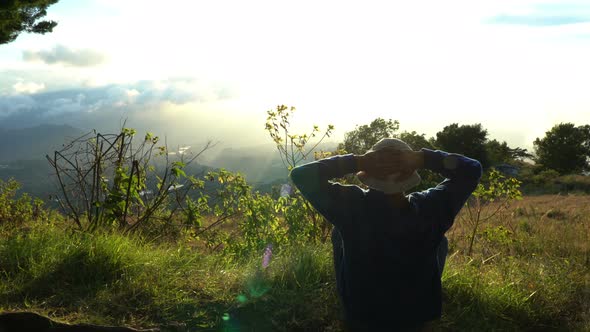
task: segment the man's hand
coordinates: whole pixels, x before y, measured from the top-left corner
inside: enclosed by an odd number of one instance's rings
[[[424,161],[424,157],[422,151],[402,151],[389,148],[385,148],[377,151],[373,151],[356,157],[358,170],[363,172],[370,176],[383,179],[392,174],[398,174],[396,180],[402,180],[410,176],[415,171],[423,167]]]

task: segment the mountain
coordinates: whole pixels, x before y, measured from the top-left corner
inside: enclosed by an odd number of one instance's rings
[[[50,194],[55,193],[58,187],[53,175],[54,171],[50,166],[47,160],[38,158],[40,159],[28,160],[23,160],[15,161],[4,164],[0,164],[0,181],[7,181],[12,178],[21,184],[21,192],[25,192],[33,196],[41,198],[45,200]]]
[[[84,134],[82,130],[66,125],[40,125],[35,127],[15,129],[0,129],[0,180],[6,181],[11,178],[16,179],[22,186],[21,191],[38,197],[45,198],[57,188],[52,176],[53,171],[45,158],[46,153],[51,155],[53,151],[60,149],[65,143]]]
[[[238,148],[228,147],[211,157],[206,154],[201,162],[209,166],[216,168],[224,168],[233,172],[239,172],[243,174],[248,182],[256,186],[284,181],[287,182],[288,172],[286,167],[283,163],[275,145],[269,144],[258,145]],[[313,151],[334,151],[337,146],[335,143],[325,143],[320,145]],[[305,162],[313,161],[313,152],[311,152],[307,160],[299,162],[300,165]]]
[[[81,136],[85,133],[81,130],[67,125],[38,125],[40,126],[18,129],[0,129],[0,163],[7,163],[11,161],[21,160],[44,159],[45,154],[50,154],[54,151],[60,149],[65,142]]]
[[[54,172],[45,158],[46,154],[52,155],[53,151],[58,150],[66,143],[85,134],[82,130],[66,125],[41,125],[36,127],[21,129],[0,129],[0,180],[7,180],[12,177],[22,184],[22,191],[42,198],[46,198],[57,190]],[[192,175],[200,175],[207,171],[222,168],[242,174],[246,177],[246,181],[256,189],[265,192],[270,192],[272,188],[288,181],[288,172],[275,146],[271,144],[261,144],[247,147],[218,146],[207,151],[185,169],[186,173]],[[193,144],[193,149],[188,146],[170,147],[175,156],[171,160],[183,153],[188,149],[198,152],[205,144]],[[336,143],[324,143],[317,147],[315,151],[333,151],[336,147]],[[313,160],[313,152],[308,160]]]

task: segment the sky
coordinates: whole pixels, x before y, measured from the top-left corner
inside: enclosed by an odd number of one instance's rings
[[[212,139],[234,147],[271,143],[264,130],[267,111],[282,103],[297,108],[292,124],[294,133],[332,124],[336,127],[332,140],[340,141],[345,133],[378,117],[400,121],[401,130],[415,131],[431,136],[448,124],[482,123],[493,139],[506,140],[510,145],[532,149],[533,141],[559,122],[590,123],[590,5],[589,1],[501,1],[434,1],[262,0],[240,1],[62,0],[48,9],[48,18],[59,22],[53,33],[44,35],[24,34],[10,44],[0,45],[0,127],[17,128],[46,123],[69,124],[85,129],[115,130],[127,118],[127,126],[150,131],[186,144]]]

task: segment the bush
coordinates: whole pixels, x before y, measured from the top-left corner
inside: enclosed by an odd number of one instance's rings
[[[210,147],[210,142],[205,145],[201,151],[194,155],[183,150],[179,157],[174,160],[166,145],[161,145],[158,137],[148,132],[142,140],[135,138],[136,131],[128,128],[122,128],[119,134],[105,134],[91,132],[67,144],[59,151],[54,151],[53,156],[45,156],[55,172],[60,191],[59,203],[62,210],[82,230],[92,230],[117,226],[120,230],[129,231],[158,217],[170,206],[168,222],[179,207],[170,207],[175,202],[183,201],[189,189],[202,188],[203,182],[185,174],[184,168]]]
[[[9,224],[18,225],[30,220],[47,219],[47,213],[44,208],[44,204],[42,200],[38,199],[32,199],[26,192],[19,197],[17,197],[18,190],[20,189],[20,184],[12,178],[7,181],[0,180],[0,225]]]
[[[539,186],[547,186],[553,184],[555,180],[559,177],[559,173],[557,171],[548,169],[550,170],[543,170],[541,171],[537,174],[532,177],[532,183]]]
[[[481,225],[500,214],[506,212],[512,201],[522,199],[522,194],[520,190],[520,186],[521,182],[514,178],[505,176],[497,170],[493,169],[485,174],[480,184],[476,188],[471,198],[466,202],[467,218],[462,218],[469,226],[470,230],[469,243],[467,255],[471,255],[473,251],[473,247],[476,236]]]
[[[556,185],[558,185],[560,192],[578,192],[588,194],[590,194],[590,176],[586,176],[580,175],[573,174],[569,175],[562,176],[555,180]]]

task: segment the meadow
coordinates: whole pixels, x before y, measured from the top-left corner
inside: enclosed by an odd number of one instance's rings
[[[263,262],[264,251],[233,258],[203,249],[191,235],[179,235],[173,240],[155,240],[139,234],[123,235],[118,232],[99,231],[91,233],[74,231],[61,215],[52,213],[41,220],[27,220],[18,225],[2,223],[0,238],[0,311],[33,311],[63,322],[81,322],[142,328],[157,327],[164,331],[339,331],[343,328],[332,268],[331,248],[327,243],[287,245],[274,248],[270,261]],[[435,326],[436,331],[590,331],[590,196],[578,195],[525,196],[480,225],[471,255],[467,255],[470,230],[465,208],[449,233],[450,251],[443,277],[443,317]]]

